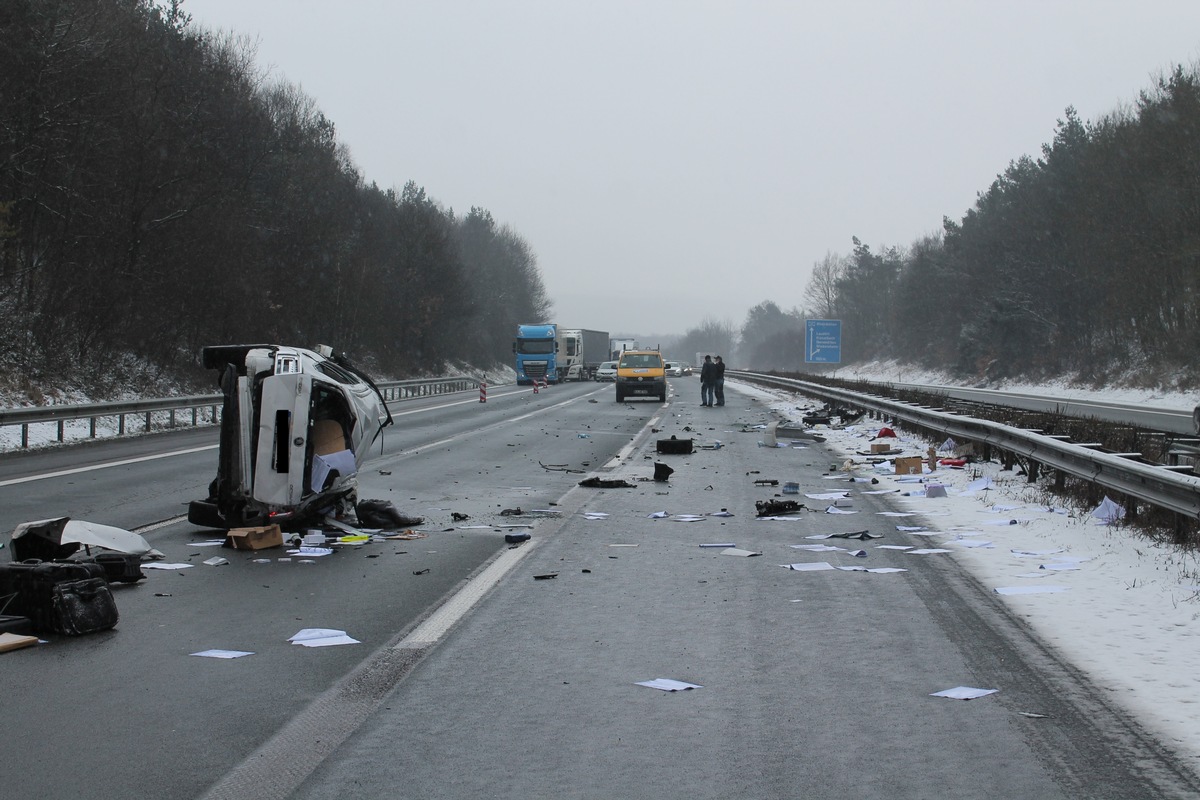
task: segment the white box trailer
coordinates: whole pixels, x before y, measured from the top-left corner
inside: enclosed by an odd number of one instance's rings
[[[558,371],[560,380],[591,380],[600,364],[609,359],[608,347],[609,337],[608,332],[586,329],[559,328],[558,337]]]

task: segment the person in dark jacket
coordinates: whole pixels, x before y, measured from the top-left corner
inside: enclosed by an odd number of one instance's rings
[[[715,399],[715,405],[722,406],[725,404],[725,400],[723,388],[725,369],[725,365],[721,356],[717,355],[714,360],[714,370],[713,387]]]
[[[712,360],[710,355],[705,355],[703,364],[701,370],[700,378],[702,401],[702,407],[711,407],[714,403],[714,397],[715,365]]]

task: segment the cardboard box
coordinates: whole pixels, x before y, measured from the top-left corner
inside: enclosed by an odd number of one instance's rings
[[[284,542],[281,529],[277,524],[267,526],[231,529],[227,535],[227,544],[238,550],[257,550],[282,546]]]
[[[870,446],[870,452],[874,454],[886,453],[890,452],[892,448],[892,444],[888,443],[872,443]]]
[[[313,450],[315,454],[324,456],[347,449],[344,432],[341,424],[335,420],[323,419],[314,421],[312,427]]]
[[[911,456],[909,457],[897,457],[894,461],[896,475],[915,475],[923,474],[923,468],[924,460],[918,456]]]

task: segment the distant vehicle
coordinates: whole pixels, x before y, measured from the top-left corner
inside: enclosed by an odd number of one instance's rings
[[[615,380],[617,372],[617,361],[605,361],[597,368],[594,379],[597,381],[609,382]]]
[[[557,366],[558,343],[557,338],[557,326],[551,322],[540,324],[519,324],[513,346],[515,357],[515,367],[518,385],[529,385],[536,382],[547,383],[556,383],[559,377]]]
[[[681,362],[683,370],[683,375],[688,376],[694,374],[694,367],[690,364],[685,362]]]
[[[565,381],[581,381],[585,380],[586,369],[582,363],[575,363],[568,368],[563,379]]]
[[[571,367],[579,363],[583,369],[583,375],[579,380],[590,379],[600,364],[610,357],[608,350],[609,338],[608,332],[585,329],[566,329],[559,327],[557,335],[558,347],[557,369],[560,377],[565,380],[576,380],[568,377]]]
[[[314,350],[276,345],[232,345],[205,347],[202,352],[203,367],[215,370],[224,396],[218,452],[218,470],[206,499],[189,503],[188,521],[198,526],[225,529],[275,524],[287,527],[331,513],[354,511],[357,500],[357,473],[383,428],[393,421],[383,397],[371,379],[325,345]]]
[[[627,350],[635,350],[639,349],[638,343],[635,339],[629,338],[610,338],[609,347],[611,359],[616,360],[620,358],[621,353]]]
[[[676,377],[680,377],[685,374],[682,362],[674,361],[664,362],[664,371],[667,376]]]
[[[626,350],[621,355],[617,364],[616,387],[615,401],[620,402],[631,396],[657,396],[660,402],[666,402],[666,384],[662,357],[660,352],[647,350]]]

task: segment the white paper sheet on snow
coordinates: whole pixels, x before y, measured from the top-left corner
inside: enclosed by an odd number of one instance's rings
[[[585,512],[584,515],[585,519],[593,520],[597,520],[606,519],[610,514],[606,512]]]
[[[801,544],[799,545],[791,545],[790,548],[812,552],[830,552],[845,551],[845,548],[829,545],[816,544],[808,545]]]
[[[672,521],[683,522],[693,522],[704,521],[706,518],[702,515],[682,514],[678,514],[672,517]]]
[[[813,499],[826,500],[843,499],[849,497],[849,492],[843,491],[841,492],[809,493],[805,493],[805,497]]]
[[[349,636],[346,631],[331,629],[305,628],[289,638],[288,642],[308,647],[319,647],[362,643]]]
[[[962,686],[933,693],[929,696],[966,700],[974,699],[982,697],[998,692],[998,689],[986,689]]]
[[[906,532],[920,532],[928,530],[926,526],[905,526],[897,525],[895,527],[897,531]]]
[[[979,491],[987,490],[992,488],[991,478],[984,477],[971,481],[959,495],[964,496],[975,494]]]
[[[1100,504],[1091,512],[1091,516],[1097,519],[1100,524],[1112,524],[1117,522],[1124,518],[1126,512],[1123,507],[1106,496]]]
[[[804,563],[782,564],[780,566],[796,571],[815,571],[834,570],[833,566],[826,562],[814,562],[812,563]]]
[[[833,505],[829,505],[824,512],[828,514],[843,515],[855,514],[860,513],[856,510],[850,510],[839,508]]]
[[[885,544],[883,545],[876,545],[876,549],[901,550],[910,550],[914,548],[910,546],[893,545]]]
[[[638,682],[635,685],[643,686],[670,692],[684,691],[699,688],[703,688],[702,686],[672,679],[662,678],[653,679],[653,680]]]
[[[1048,586],[1031,586],[999,587],[995,588],[995,592],[1002,595],[1019,595],[1049,593],[1058,593],[1067,591],[1069,587],[1054,585]]]
[[[151,563],[143,563],[140,568],[144,569],[177,570],[190,568],[194,567],[194,564],[186,563],[176,563],[155,562]]]
[[[907,554],[919,554],[917,555],[933,554],[948,553],[952,551],[942,548],[919,548],[907,551]]]
[[[746,557],[762,555],[761,551],[751,551],[734,547],[729,547],[720,552],[721,555],[736,556]]]
[[[1036,557],[1042,557],[1055,554],[1064,553],[1064,549],[1036,550],[1027,550],[1013,549],[1009,551],[1015,556],[1019,558]]]
[[[985,525],[996,526],[1004,526],[1017,525],[1023,522],[1030,522],[1029,518],[1015,518],[1011,519],[989,520],[981,523]]]
[[[193,656],[223,659],[233,659],[254,654],[253,652],[247,651],[226,650],[218,649],[211,649],[188,654]]]
[[[668,518],[671,515],[665,511],[659,511],[647,515],[647,518],[656,519]]]

